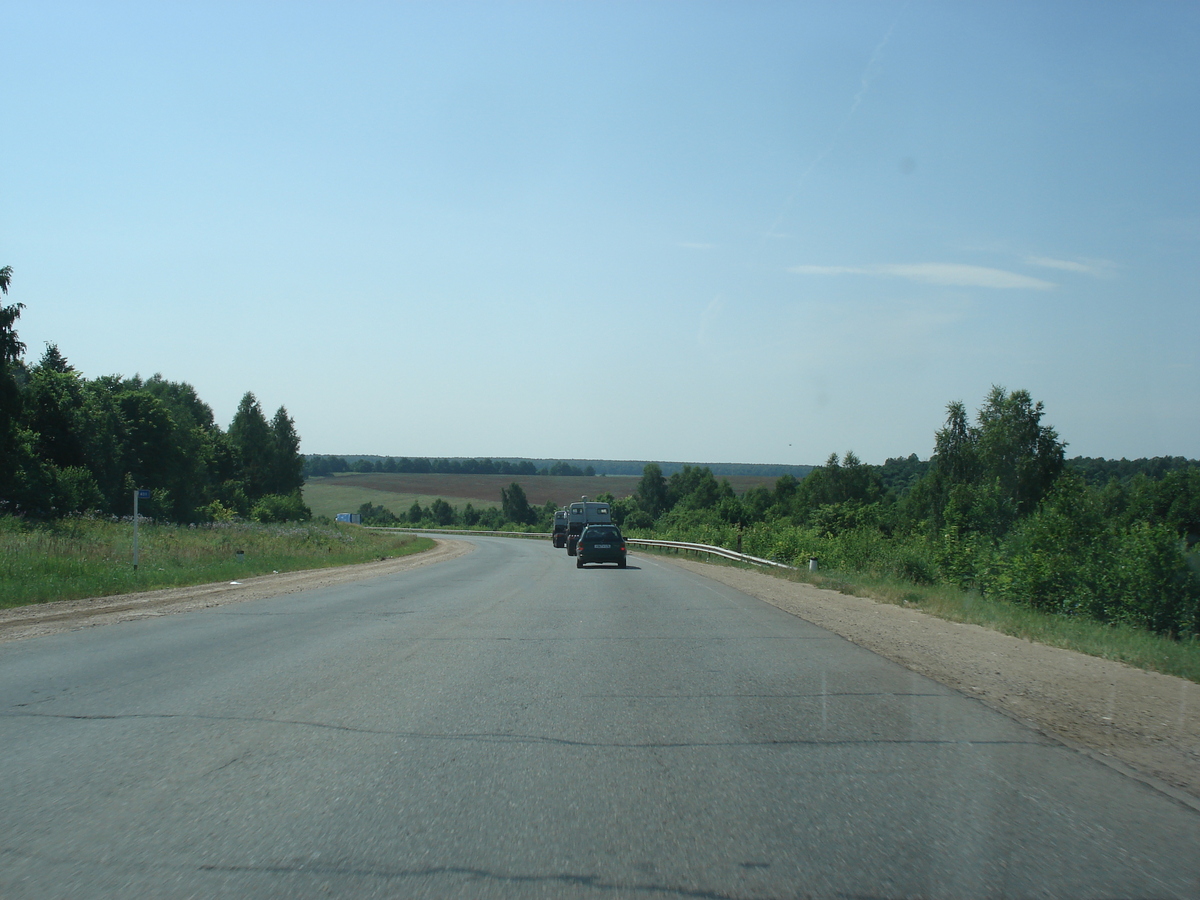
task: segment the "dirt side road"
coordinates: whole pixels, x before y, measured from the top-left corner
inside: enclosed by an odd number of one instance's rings
[[[725,583],[966,694],[1121,768],[1200,810],[1200,685],[1069,651],[1039,645],[974,626],[944,621],[921,612],[778,579],[759,572],[662,557],[655,557]],[[455,558],[473,549],[464,541],[440,540],[433,550],[417,555],[352,566],[255,577],[240,583],[221,583],[86,600],[60,602],[0,611],[0,642],[256,599],[384,575]]]
[[[658,557],[750,594],[989,705],[1120,768],[1125,767],[1200,810],[1200,684],[997,633],[975,625],[948,622],[922,612],[779,579],[760,572],[664,557]]]

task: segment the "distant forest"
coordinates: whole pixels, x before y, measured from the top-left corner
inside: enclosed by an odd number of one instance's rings
[[[716,477],[789,475],[800,480],[819,467],[807,465],[734,464],[726,463],[707,464],[652,461],[618,461],[587,459],[559,460],[521,458],[414,458],[370,455],[348,456],[310,454],[304,456],[303,474],[307,478],[342,473],[374,473],[551,476],[643,475],[646,466],[652,463],[666,477],[681,473],[686,469],[706,470]],[[1164,457],[1112,460],[1101,458],[1075,457],[1064,461],[1066,469],[1080,474],[1089,485],[1102,485],[1113,479],[1126,484],[1138,475],[1157,480],[1176,470],[1200,467],[1200,461],[1179,457]],[[882,466],[868,466],[877,473],[884,488],[902,494],[927,476],[934,459],[922,460],[912,453],[907,457],[888,458]]]
[[[319,477],[342,472],[369,473],[424,473],[481,475],[562,476],[622,475],[640,477],[649,461],[578,459],[563,460],[520,458],[450,458],[398,457],[367,455],[306,455],[304,472],[306,477]],[[710,463],[703,466],[717,476],[723,477],[752,475],[805,477],[815,467],[806,465]],[[700,463],[654,462],[668,476]]]

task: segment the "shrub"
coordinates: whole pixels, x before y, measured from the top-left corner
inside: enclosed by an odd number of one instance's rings
[[[221,500],[214,500],[210,503],[197,509],[198,518],[202,522],[226,523],[234,521],[237,517],[237,510],[222,504]]]
[[[311,510],[304,504],[300,491],[288,495],[272,494],[261,497],[255,504],[251,511],[251,517],[254,521],[262,523],[300,521],[306,521],[312,518]]]

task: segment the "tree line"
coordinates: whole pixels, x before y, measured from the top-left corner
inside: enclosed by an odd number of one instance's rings
[[[484,530],[518,530],[549,531],[557,507],[553,501],[548,501],[541,507],[531,506],[520,483],[515,482],[501,489],[501,506],[477,509],[469,501],[461,510],[438,497],[424,507],[416,499],[408,510],[398,514],[381,505],[368,502],[361,505],[358,511],[364,525],[457,528],[476,528]]]
[[[1065,444],[1043,418],[1043,405],[1024,392],[994,387],[972,419],[961,401],[948,404],[945,424],[934,434],[935,453],[926,464],[911,456],[878,466],[864,465],[853,453],[835,454],[801,481],[783,475],[772,489],[756,487],[740,497],[705,468],[690,467],[665,479],[657,465],[647,465],[634,495],[612,502],[617,521],[636,533],[742,548],[745,552],[803,567],[813,556],[831,568],[891,576],[923,584],[947,583],[1044,610],[1137,626],[1176,637],[1200,636],[1200,462],[1178,458],[1136,461],[1066,460]]]
[[[301,497],[303,461],[293,420],[282,405],[270,421],[252,392],[245,393],[227,432],[215,424],[213,412],[189,384],[169,381],[157,374],[148,379],[110,375],[89,379],[76,371],[56,345],[49,343],[37,364],[27,365],[16,328],[24,304],[0,305],[0,514],[52,519],[73,513],[92,512],[117,516],[132,515],[133,489],[149,489],[152,497],[140,503],[139,513],[179,523],[205,522],[240,516],[268,522],[312,517]],[[12,276],[11,266],[0,269],[0,294],[8,295]]]
[[[531,461],[510,462],[506,460],[431,458],[385,457],[374,459],[360,458],[349,464],[344,457],[325,455],[307,455],[304,459],[304,474],[306,478],[319,477],[348,472],[364,474],[377,473],[532,476],[596,476],[594,466],[579,467],[562,461],[538,469]]]

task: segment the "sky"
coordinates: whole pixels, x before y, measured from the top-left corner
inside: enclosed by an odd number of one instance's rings
[[[244,392],[253,391],[269,416],[285,405],[308,453],[812,464],[851,450],[866,462],[930,452],[951,400],[977,410],[992,385],[1029,391],[1074,457],[1200,456],[1200,4],[1184,2],[407,2],[0,3],[0,264],[14,268],[8,301],[26,304],[17,328],[32,365],[52,342],[84,376],[154,374],[193,385],[226,428]]]

